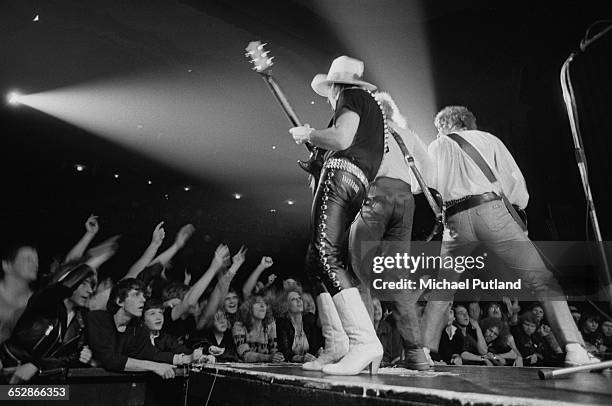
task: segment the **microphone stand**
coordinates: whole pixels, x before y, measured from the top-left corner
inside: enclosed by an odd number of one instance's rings
[[[604,247],[603,240],[588,176],[588,166],[580,129],[578,115],[578,111],[570,75],[570,65],[579,52],[584,52],[588,45],[595,41],[612,29],[612,24],[587,41],[582,41],[580,45],[580,51],[572,52],[564,63],[561,69],[560,76],[561,86],[570,124],[575,150],[577,164],[587,203],[590,222],[592,227],[598,252],[604,271],[604,276],[608,300],[612,302],[612,279],[606,253]]]

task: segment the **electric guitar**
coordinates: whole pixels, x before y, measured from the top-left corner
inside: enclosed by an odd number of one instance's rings
[[[279,85],[273,77],[271,71],[273,64],[273,57],[269,56],[269,51],[264,49],[265,44],[263,44],[259,41],[253,41],[248,44],[245,54],[253,65],[253,70],[259,74],[266,83],[290,121],[295,126],[302,126],[301,121],[290,104]],[[309,143],[305,143],[310,155],[307,160],[298,160],[298,166],[309,174],[309,179],[311,187],[314,191],[323,166],[325,150],[317,147]]]

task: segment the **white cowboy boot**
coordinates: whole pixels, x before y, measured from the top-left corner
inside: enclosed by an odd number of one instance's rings
[[[322,370],[323,366],[329,364],[336,362],[342,358],[349,350],[349,340],[344,330],[334,303],[330,294],[326,292],[319,295],[316,299],[322,329],[322,333],[325,340],[325,346],[320,356],[314,361],[304,363],[301,368],[305,370],[318,371]]]
[[[595,357],[587,351],[581,344],[577,343],[568,343],[565,348],[566,348],[565,365],[567,367],[572,367],[590,364],[600,363],[601,361],[599,358]]]
[[[323,372],[327,374],[338,375],[355,375],[360,373],[366,366],[370,366],[370,374],[376,374],[383,355],[383,348],[377,336],[357,288],[349,288],[341,291],[332,298],[334,302],[343,327],[349,338],[349,351],[340,361],[334,364],[330,364],[323,367]]]

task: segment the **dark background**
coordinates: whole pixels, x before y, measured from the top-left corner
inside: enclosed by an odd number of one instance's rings
[[[379,84],[390,83],[381,72],[384,60],[367,60],[354,43],[336,34],[343,16],[326,14],[321,1],[292,0],[278,1],[36,1],[8,0],[0,4],[0,91],[19,86],[32,93],[124,74],[136,75],[143,69],[201,68],[200,80],[214,80],[215,74],[203,68],[210,63],[227,66],[227,73],[244,71],[248,91],[255,93],[250,101],[236,101],[236,109],[218,120],[240,122],[244,111],[253,107],[260,118],[249,154],[227,156],[230,168],[237,165],[248,174],[221,175],[225,169],[210,174],[185,171],[28,107],[0,106],[2,199],[0,212],[1,244],[24,237],[39,243],[42,273],[53,256],[62,257],[84,232],[84,221],[91,212],[99,216],[102,228],[98,239],[122,233],[121,250],[105,270],[119,276],[143,252],[158,221],[166,221],[166,240],[162,250],[171,243],[180,226],[191,221],[198,230],[174,264],[179,274],[185,267],[196,274],[205,269],[218,242],[228,242],[234,253],[243,243],[249,247],[246,270],[252,269],[263,254],[274,257],[276,274],[300,274],[308,233],[309,194],[303,174],[292,163],[305,155],[300,147],[291,144],[286,131],[290,126],[265,88],[241,56],[247,41],[258,38],[275,45],[286,62],[276,70],[298,110],[315,126],[323,126],[330,112],[323,102],[308,106],[314,97],[308,85],[313,75],[327,70],[332,59],[345,53],[366,60],[366,77]],[[401,32],[404,25],[419,24],[426,28],[435,96],[435,111],[449,104],[467,105],[476,115],[480,128],[504,140],[525,175],[531,196],[528,211],[531,238],[535,240],[582,240],[593,237],[586,225],[586,207],[573,153],[573,146],[559,81],[560,67],[594,21],[612,18],[612,6],[603,2],[553,2],[423,1],[423,15],[413,15],[416,1],[385,1],[375,2],[342,0],[334,3],[336,10],[350,12],[349,28],[363,32]],[[612,34],[608,34],[576,59],[574,77],[593,190],[605,239],[612,237],[612,220],[610,216],[610,176],[612,84],[611,74]],[[436,135],[432,127],[418,129],[428,142]],[[269,155],[270,144],[283,145],[282,156]],[[400,49],[405,36],[385,38]],[[75,172],[76,162],[87,164],[87,171]],[[245,199],[235,200],[231,195],[236,191],[245,192]],[[289,196],[297,201],[292,207],[284,203]],[[431,124],[433,117],[418,117]],[[39,13],[40,22],[31,21]],[[235,91],[229,84],[227,95]]]

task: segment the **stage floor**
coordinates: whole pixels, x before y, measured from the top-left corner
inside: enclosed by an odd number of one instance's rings
[[[357,376],[331,376],[316,372],[302,371],[299,364],[219,364],[202,369],[201,373],[191,373],[189,381],[189,404],[203,404],[197,400],[210,399],[209,405],[291,404],[291,406],[321,404],[347,405],[404,404],[432,405],[437,404],[460,405],[612,405],[612,372],[608,370],[598,373],[579,373],[553,380],[542,381],[537,377],[538,368],[459,366],[437,366],[431,371],[415,371],[399,368],[381,368],[378,375],[371,377],[365,372]]]

